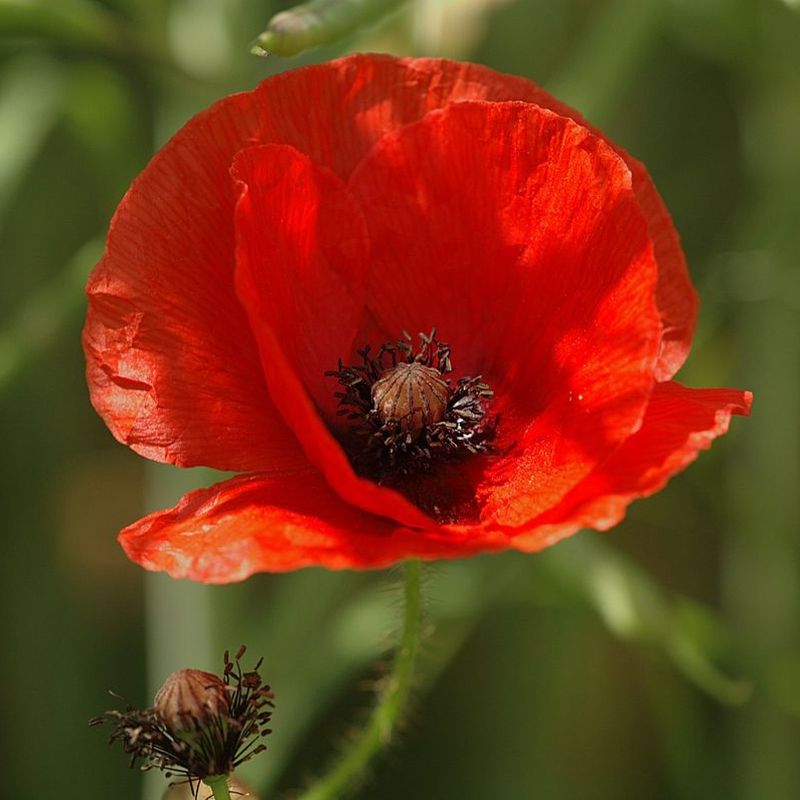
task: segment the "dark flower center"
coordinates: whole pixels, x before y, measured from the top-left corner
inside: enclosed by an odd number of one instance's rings
[[[409,489],[407,479],[444,461],[453,461],[469,455],[488,451],[496,425],[486,417],[486,404],[494,394],[480,376],[459,378],[454,384],[445,376],[452,371],[450,346],[437,339],[435,329],[428,335],[420,334],[417,349],[407,332],[397,343],[384,343],[373,357],[369,344],[358,351],[362,364],[346,366],[340,361],[337,369],[325,374],[336,378],[341,388],[336,393],[340,407],[338,413],[352,423],[340,438],[357,472],[402,490]],[[417,495],[417,490],[405,493]]]

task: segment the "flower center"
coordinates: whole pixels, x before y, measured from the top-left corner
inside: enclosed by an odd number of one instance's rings
[[[408,333],[398,343],[384,343],[373,357],[369,345],[358,351],[363,363],[347,367],[340,361],[338,369],[325,374],[337,379],[341,388],[336,393],[340,408],[338,413],[350,421],[351,425],[341,438],[355,470],[382,483],[399,484],[402,478],[430,468],[434,463],[488,451],[495,427],[487,421],[485,405],[494,394],[480,376],[459,378],[454,384],[445,376],[452,371],[449,345],[438,340],[434,329],[429,335],[419,334],[419,346],[415,349]]]

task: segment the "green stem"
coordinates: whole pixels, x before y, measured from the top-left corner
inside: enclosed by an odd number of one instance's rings
[[[211,790],[215,800],[231,800],[227,776],[222,775],[220,776],[207,777],[204,782]]]
[[[329,771],[300,796],[299,800],[334,800],[344,794],[358,782],[375,756],[390,743],[398,720],[402,713],[410,694],[413,674],[420,641],[422,609],[421,590],[421,563],[417,560],[407,560],[405,564],[403,629],[401,639],[395,654],[393,665],[373,711],[365,727]]]

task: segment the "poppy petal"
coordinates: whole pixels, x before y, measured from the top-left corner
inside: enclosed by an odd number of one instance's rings
[[[243,151],[232,170],[240,192],[235,214],[237,234],[237,291],[250,319],[261,353],[263,370],[275,402],[312,462],[319,467],[343,498],[368,511],[393,517],[407,525],[428,526],[432,522],[402,495],[357,476],[322,418],[335,419],[337,384],[324,372],[336,368],[338,356],[349,356],[358,322],[363,314],[368,245],[362,216],[341,180],[290,147],[268,146]]]
[[[608,528],[620,520],[631,500],[655,492],[727,429],[731,414],[747,414],[750,406],[750,393],[733,390],[691,390],[674,383],[657,386],[643,427],[596,472],[526,532],[515,534],[490,525],[445,526],[424,531],[405,529],[384,518],[362,512],[340,499],[316,470],[286,479],[259,475],[240,476],[188,494],[172,509],[153,513],[121,532],[120,541],[130,559],[149,569],[167,571],[171,576],[215,583],[241,580],[258,571],[288,571],[307,566],[324,566],[332,569],[381,567],[409,557],[450,558],[513,547],[525,551],[536,551],[584,527]]]
[[[633,189],[646,220],[659,269],[656,297],[664,328],[656,371],[657,380],[664,381],[672,377],[684,362],[689,353],[696,325],[698,298],[691,281],[679,237],[669,213],[644,165],[591,124],[579,113],[528,80],[519,77],[496,72],[484,66],[432,59],[407,60],[406,65],[420,73],[437,72],[437,106],[467,100],[485,100],[495,102],[515,100],[536,104],[575,121],[609,144],[626,163],[631,171]]]
[[[709,448],[713,440],[728,431],[731,415],[749,415],[752,399],[751,392],[729,389],[691,389],[674,381],[656,385],[641,428],[587,478],[566,495],[560,503],[538,518],[529,530],[513,538],[513,547],[528,551],[538,550],[584,527],[606,530],[618,523],[624,517],[627,507],[633,500],[653,494],[665,486],[671,477],[694,461],[702,450]]]
[[[426,331],[435,326],[451,346],[456,373],[483,374],[496,393],[491,412],[499,416],[497,449],[505,455],[494,459],[478,489],[483,506],[481,517],[505,525],[523,524],[556,502],[638,426],[651,390],[662,324],[653,297],[657,271],[645,222],[630,186],[630,171],[610,147],[576,123],[543,109],[523,103],[459,103],[382,138],[352,176],[349,186],[364,210],[372,244],[368,299],[371,312],[386,331]]]
[[[509,537],[495,532],[472,536],[471,531],[449,533],[439,529],[424,533],[403,528],[386,519],[363,512],[342,500],[315,470],[290,479],[266,477],[262,475],[240,476],[185,495],[174,509],[155,512],[120,532],[120,543],[130,559],[148,569],[166,571],[173,577],[215,583],[238,581],[260,571],[278,572],[320,565],[331,569],[380,567],[411,557],[432,559],[471,555],[481,550],[507,549]]]
[[[356,54],[325,64],[288,72],[264,82],[257,90],[264,111],[257,139],[293,145],[346,180],[377,140],[389,132],[421,119],[427,113],[455,102],[480,100],[493,102],[518,101],[535,104],[578,122],[613,147],[631,169],[633,188],[647,222],[659,268],[657,300],[664,327],[656,378],[663,381],[673,376],[688,355],[696,323],[697,302],[677,232],[646,168],[576,112],[527,79],[496,72],[484,66],[438,59],[397,59],[390,56]]]
[[[663,326],[659,357],[655,370],[656,381],[667,381],[674,376],[688,356],[695,330],[699,303],[696,291],[691,281],[679,237],[666,206],[657,192],[644,166],[618,148],[619,153],[625,158],[632,172],[635,191],[642,210],[648,221],[648,229],[659,268],[656,298]]]
[[[303,455],[272,405],[259,372],[257,351],[231,286],[234,197],[226,175],[234,155],[243,148],[270,142],[294,146],[345,179],[378,139],[440,107],[459,100],[520,100],[538,104],[582,122],[582,117],[528,81],[474,65],[431,59],[396,59],[389,56],[353,55],[330,63],[288,72],[264,81],[255,91],[230,96],[191,120],[151,162],[123,200],[112,223],[106,253],[88,281],[89,310],[83,336],[93,404],[117,438],[145,456],[183,466],[199,464],[234,470],[299,468]],[[634,189],[646,216],[659,265],[658,302],[665,326],[657,377],[670,377],[685,359],[694,327],[696,301],[673,225],[643,166],[617,148],[632,170]]]
[[[368,233],[360,210],[340,179],[293,148],[279,145],[266,145],[241,151],[230,171],[240,190],[235,213],[239,268],[239,289],[251,314],[263,319],[272,329],[286,357],[328,423],[336,421],[337,401],[334,394],[338,384],[324,373],[337,367],[338,358],[348,360],[364,309],[369,251]]]
[[[112,221],[104,257],[93,272],[88,283],[89,309],[83,337],[92,403],[118,439],[146,457],[183,466],[204,465],[227,470],[291,470],[307,465],[303,452],[272,403],[260,367],[258,351],[245,314],[236,297],[233,284],[234,246],[231,190],[227,171],[233,154],[241,147],[242,128],[252,123],[252,103],[245,96],[233,96],[192,120],[154,159],[125,195]]]

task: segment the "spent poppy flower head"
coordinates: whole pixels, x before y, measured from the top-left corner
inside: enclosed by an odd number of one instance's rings
[[[105,254],[90,277],[84,343],[92,402],[116,437],[145,457],[182,466],[203,465],[244,474],[186,495],[175,508],[152,514],[122,531],[121,542],[130,558],[148,568],[214,583],[241,579],[254,572],[320,565],[335,568],[382,566],[406,557],[445,558],[506,549],[536,551],[586,526],[605,530],[621,520],[630,501],[655,492],[727,429],[731,415],[749,413],[750,393],[727,389],[691,389],[671,380],[691,348],[697,303],[675,228],[644,167],[571,110],[528,81],[463,62],[357,55],[271,77],[253,91],[227,97],[186,124],[148,165],[121,202],[111,225]]]
[[[144,770],[159,769],[168,777],[181,776],[191,783],[230,775],[239,765],[267,749],[262,740],[272,732],[268,726],[274,706],[274,696],[270,686],[263,683],[259,671],[262,659],[249,671],[243,671],[240,662],[247,648],[242,645],[232,659],[226,650],[222,676],[196,669],[181,669],[170,675],[155,696],[153,707],[139,710],[128,704],[124,711],[112,710],[90,720],[90,725],[110,724],[112,728],[109,743],[120,742],[125,753],[130,756],[130,766]]]

